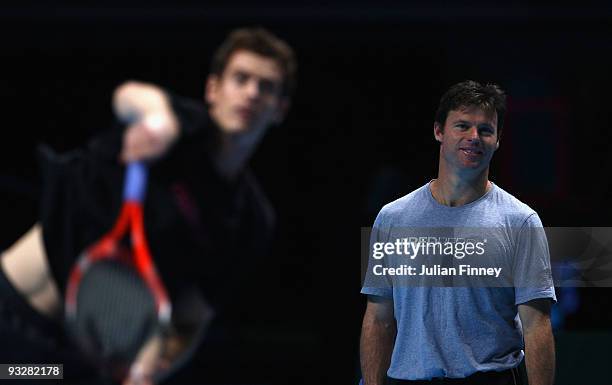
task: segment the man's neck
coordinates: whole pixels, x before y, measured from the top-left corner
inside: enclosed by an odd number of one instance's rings
[[[481,197],[491,188],[492,184],[488,180],[488,168],[476,174],[447,172],[441,166],[438,174],[438,178],[431,183],[431,190],[435,200],[444,205],[453,207],[460,206],[473,202]]]

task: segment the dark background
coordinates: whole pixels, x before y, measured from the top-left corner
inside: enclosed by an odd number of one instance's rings
[[[3,201],[2,241],[6,247],[37,217],[32,188],[35,146],[43,141],[61,152],[81,145],[111,122],[110,98],[113,88],[128,78],[150,81],[187,96],[201,98],[211,53],[233,27],[262,24],[289,42],[297,51],[299,62],[298,89],[286,124],[272,129],[251,163],[278,212],[280,231],[274,254],[259,268],[258,300],[240,304],[247,310],[236,335],[226,336],[220,350],[202,352],[178,379],[184,383],[351,384],[358,380],[358,338],[365,299],[360,296],[359,227],[370,226],[380,206],[423,185],[437,174],[437,146],[432,134],[433,116],[440,96],[448,86],[465,79],[498,82],[509,94],[509,112],[499,151],[493,161],[491,179],[537,210],[546,226],[611,226],[611,128],[612,9],[603,3],[589,2],[565,6],[553,1],[536,6],[514,1],[500,7],[481,1],[460,5],[443,1],[406,3],[347,1],[313,4],[190,2],[112,2],[104,6],[86,6],[67,1],[55,5],[30,1],[0,8],[0,31],[3,37],[0,68],[3,150],[0,154],[0,197]],[[567,315],[558,331],[559,384],[600,383],[610,338],[610,290],[581,288],[579,311]],[[588,382],[571,379],[584,372],[592,376]]]

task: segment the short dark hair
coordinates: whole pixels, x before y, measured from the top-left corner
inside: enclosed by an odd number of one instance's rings
[[[475,81],[467,80],[454,85],[447,90],[440,99],[440,103],[435,115],[435,121],[443,128],[449,112],[453,110],[457,110],[468,107],[477,107],[488,113],[497,112],[497,123],[498,139],[501,135],[506,111],[506,96],[504,92],[498,85],[491,83],[484,85]]]
[[[215,52],[212,59],[210,71],[213,75],[221,76],[227,65],[231,55],[237,51],[242,50],[249,51],[275,60],[279,65],[283,72],[283,76],[282,95],[287,97],[292,95],[296,85],[296,81],[297,63],[293,49],[284,41],[265,29],[260,27],[254,28],[242,28],[233,30],[218,48]]]

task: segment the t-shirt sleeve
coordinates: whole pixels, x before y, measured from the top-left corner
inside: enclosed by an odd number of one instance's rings
[[[382,257],[374,253],[375,245],[381,242],[386,242],[388,237],[387,232],[384,227],[384,214],[382,210],[377,216],[370,234],[369,247],[367,254],[367,264],[364,281],[361,291],[362,294],[379,296],[389,298],[393,297],[392,283],[386,275],[380,275],[376,274],[386,263],[388,257]]]
[[[540,219],[536,213],[532,213],[525,221],[519,230],[517,235],[515,255],[513,266],[513,279],[515,290],[515,304],[521,304],[534,299],[545,298],[549,298],[556,303],[556,297],[552,275],[549,250],[546,235]]]

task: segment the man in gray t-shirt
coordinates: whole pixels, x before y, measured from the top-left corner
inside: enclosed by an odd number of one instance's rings
[[[442,97],[434,125],[434,137],[441,143],[438,178],[384,207],[377,216],[370,241],[370,256],[362,293],[369,295],[363,323],[361,343],[361,361],[365,385],[384,384],[386,372],[388,384],[407,384],[436,379],[441,383],[502,385],[520,383],[516,369],[525,356],[530,385],[552,385],[554,373],[554,344],[550,322],[550,306],[556,299],[551,275],[548,247],[541,222],[536,212],[488,180],[489,163],[498,146],[505,112],[505,96],[497,86],[467,81],[455,85]]]

